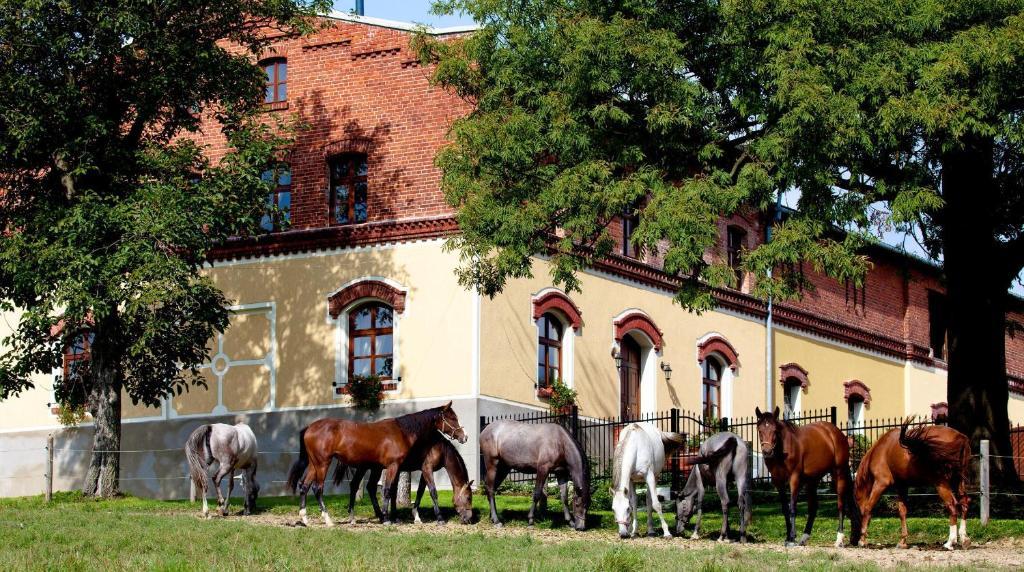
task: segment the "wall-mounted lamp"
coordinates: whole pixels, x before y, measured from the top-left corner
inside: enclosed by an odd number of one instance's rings
[[[617,370],[621,370],[622,363],[623,359],[621,354],[618,349],[614,349],[612,356],[615,362],[616,368]]]
[[[666,362],[661,362],[660,366],[665,376],[666,382],[671,380],[672,373],[672,369],[670,364]]]

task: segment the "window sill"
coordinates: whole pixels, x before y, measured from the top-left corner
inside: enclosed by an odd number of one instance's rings
[[[276,102],[262,103],[262,110],[266,112],[280,111],[287,110],[289,106],[287,101],[280,101]]]

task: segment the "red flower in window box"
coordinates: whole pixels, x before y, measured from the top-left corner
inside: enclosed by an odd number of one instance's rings
[[[537,396],[541,398],[548,398],[552,397],[553,393],[553,388],[549,386],[539,387],[537,390]]]

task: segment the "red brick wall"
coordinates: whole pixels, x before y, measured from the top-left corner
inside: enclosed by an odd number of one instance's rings
[[[267,120],[298,118],[303,125],[288,158],[293,174],[291,219],[293,229],[326,226],[329,218],[327,156],[348,151],[366,152],[368,159],[368,222],[430,217],[452,214],[440,191],[440,172],[432,163],[453,120],[470,109],[462,100],[428,84],[428,70],[420,67],[409,48],[410,32],[332,19],[330,27],[310,37],[280,37],[264,56],[288,58],[288,108],[265,112]],[[210,146],[211,157],[223,155],[225,145],[214,121],[209,121],[200,141]]]

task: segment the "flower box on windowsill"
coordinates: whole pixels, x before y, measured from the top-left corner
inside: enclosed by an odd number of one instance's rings
[[[395,381],[382,382],[382,392],[391,392],[397,390],[397,382]],[[334,388],[336,395],[349,395],[348,383]]]
[[[539,387],[536,391],[538,397],[546,399],[552,397],[553,393],[553,387]]]

